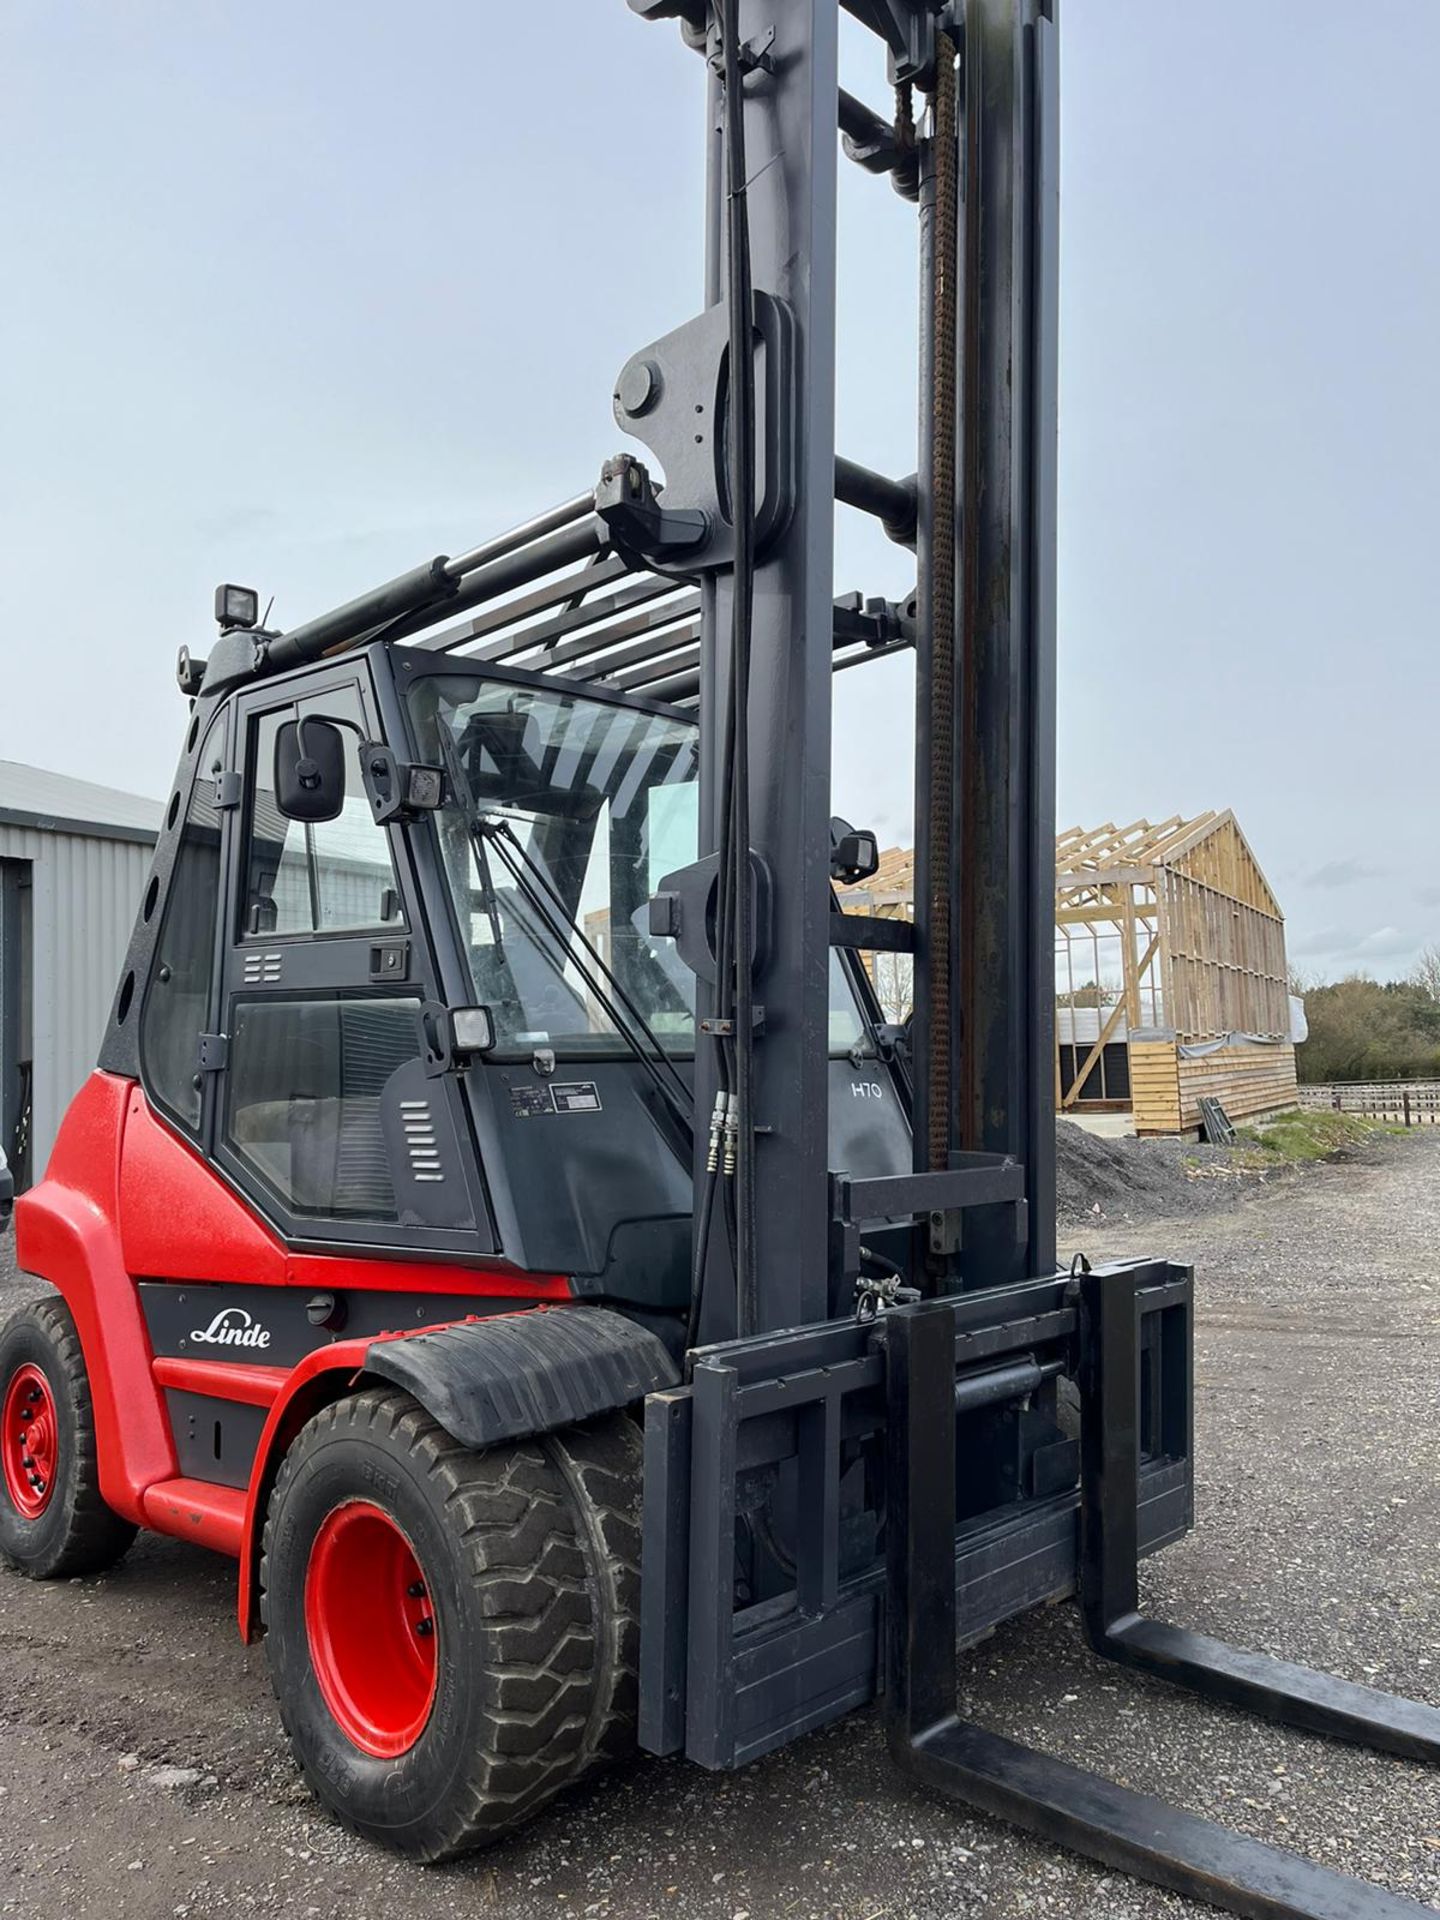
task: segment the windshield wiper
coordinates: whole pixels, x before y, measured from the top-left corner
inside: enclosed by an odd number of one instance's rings
[[[476,834],[472,828],[470,836],[477,863],[480,881],[481,901],[491,932],[496,957],[503,965],[505,961],[502,921],[490,863],[488,846],[483,836]]]
[[[567,953],[608,1018],[650,1076],[662,1098],[688,1132],[693,1122],[693,1095],[644,1016],[579,922],[572,916],[551,881],[505,819],[477,814],[471,821],[472,838],[482,844],[488,841],[520,892],[563,954]],[[581,944],[583,956],[575,954],[566,933]]]
[[[500,913],[492,879],[489,855],[491,846],[558,951],[552,953],[541,939],[534,942],[536,949],[563,982],[566,957],[574,965],[612,1025],[647,1074],[689,1147],[693,1137],[693,1095],[658,1038],[587,934],[569,912],[549,878],[531,856],[506,820],[479,811],[450,730],[442,724],[437,731],[451,789],[463,811],[481,882],[482,900],[497,948],[501,951]],[[579,942],[591,966],[575,952],[561,925]],[[608,994],[597,973],[613,991]],[[634,1028],[621,1014],[623,1008]]]

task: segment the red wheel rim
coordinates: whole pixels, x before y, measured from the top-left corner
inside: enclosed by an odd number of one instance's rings
[[[52,1497],[57,1476],[59,1428],[55,1402],[46,1376],[36,1365],[26,1363],[12,1375],[5,1392],[3,1411],[0,1415],[0,1452],[5,1490],[14,1508],[27,1520],[36,1520],[44,1513]]]
[[[372,1503],[356,1500],[337,1507],[324,1519],[312,1547],[305,1585],[305,1618],[312,1664],[323,1699],[343,1733],[360,1750],[375,1757],[394,1758],[414,1747],[430,1717],[438,1682],[438,1634],[427,1584],[412,1544],[391,1517]]]

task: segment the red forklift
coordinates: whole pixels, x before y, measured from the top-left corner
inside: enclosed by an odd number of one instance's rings
[[[185,744],[96,1071],[70,1107],[44,1179],[16,1205],[19,1260],[54,1288],[0,1330],[0,1556],[36,1580],[99,1572],[146,1527],[235,1557],[241,1636],[263,1642],[294,1755],[317,1796],[353,1829],[427,1862],[501,1837],[594,1767],[641,1750],[734,1769],[881,1695],[894,1759],[936,1790],[1122,1870],[1246,1916],[1379,1920],[1426,1911],[1004,1739],[959,1716],[955,1650],[1018,1612],[1073,1593],[1103,1657],[1292,1726],[1435,1763],[1440,1712],[1219,1644],[1141,1613],[1137,1564],[1192,1525],[1192,1272],[1168,1259],[1056,1265],[1052,1075],[1058,77],[1055,0],[843,0],[885,61],[885,113],[838,87],[839,0],[629,0],[631,14],[670,21],[707,72],[708,212],[703,309],[619,368],[614,418],[632,442],[580,496],[456,557],[441,556],[299,627],[268,630],[252,590],[222,586],[208,656],[180,653]],[[835,453],[836,185],[842,153],[916,214],[920,307],[916,472],[893,478]],[[831,680],[903,649],[915,663],[915,923],[844,913],[836,889],[875,870],[875,835],[830,815]],[[833,593],[835,505],[875,517],[915,561],[915,590],[901,601]],[[914,1017],[886,1022],[862,960],[888,950],[913,965]]]

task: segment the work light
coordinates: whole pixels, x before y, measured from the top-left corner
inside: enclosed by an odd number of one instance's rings
[[[472,1006],[454,1009],[452,1021],[454,1051],[458,1054],[471,1054],[489,1051],[495,1044],[494,1024],[489,1008],[484,1006]]]
[[[214,616],[220,628],[252,628],[257,624],[259,615],[258,594],[256,590],[232,584],[222,584],[215,589]]]

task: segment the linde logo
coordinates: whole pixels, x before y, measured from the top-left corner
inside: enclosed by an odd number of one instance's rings
[[[207,1328],[191,1330],[190,1339],[194,1344],[208,1344],[262,1349],[270,1346],[271,1334],[246,1310],[237,1306],[221,1310]]]

